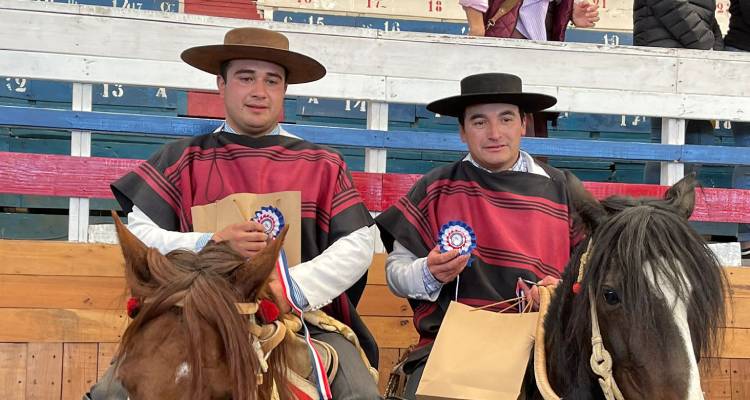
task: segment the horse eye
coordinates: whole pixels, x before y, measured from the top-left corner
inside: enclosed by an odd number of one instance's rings
[[[620,299],[619,296],[616,291],[615,291],[611,289],[606,289],[603,294],[605,301],[610,305],[616,305],[620,303]]]

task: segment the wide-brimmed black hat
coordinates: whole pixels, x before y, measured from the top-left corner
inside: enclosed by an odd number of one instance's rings
[[[236,59],[251,59],[271,62],[282,66],[286,71],[286,82],[291,84],[311,82],[322,78],[326,73],[326,69],[316,60],[308,56],[289,50],[289,41],[285,35],[267,29],[247,27],[232,29],[226,33],[223,44],[192,47],[184,51],[180,56],[184,61],[192,66],[209,73],[219,75],[221,63]]]
[[[426,106],[427,110],[443,115],[457,117],[461,115],[468,106],[479,104],[501,103],[517,105],[526,112],[537,112],[553,106],[557,103],[557,98],[544,94],[523,92],[521,78],[513,74],[499,73],[484,73],[468,76],[460,81],[461,94],[434,101]]]

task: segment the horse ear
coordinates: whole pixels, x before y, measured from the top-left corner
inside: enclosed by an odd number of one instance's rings
[[[692,173],[687,175],[682,179],[669,188],[665,194],[665,199],[670,205],[674,207],[678,214],[685,217],[687,220],[691,216],[695,206],[695,189],[698,184],[695,173]]]
[[[566,177],[569,197],[575,213],[584,225],[588,228],[589,232],[593,232],[596,228],[607,215],[606,211],[599,201],[585,188],[580,180],[573,174],[565,169],[564,173]]]
[[[246,300],[255,300],[260,290],[264,285],[274,270],[285,238],[290,225],[286,225],[276,239],[270,240],[267,246],[245,263],[238,271],[235,279],[237,288]]]
[[[140,289],[148,286],[152,279],[148,264],[148,256],[150,249],[141,241],[123,224],[115,211],[111,211],[114,220],[118,238],[125,262],[125,274],[126,280],[134,296],[144,295]]]

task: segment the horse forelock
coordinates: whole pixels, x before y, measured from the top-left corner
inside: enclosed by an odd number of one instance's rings
[[[668,287],[671,294],[687,304],[687,312],[690,322],[690,330],[696,345],[695,353],[713,354],[718,346],[717,339],[718,328],[723,325],[727,281],[722,269],[714,254],[696,232],[691,228],[686,220],[662,205],[659,201],[647,202],[625,209],[612,217],[593,235],[594,247],[590,256],[589,285],[600,290],[613,269],[619,273],[622,295],[626,300],[623,305],[634,325],[655,329],[653,299],[643,295],[653,290],[658,297],[666,297],[663,288]],[[652,282],[661,282],[657,286]]]
[[[236,270],[247,261],[224,244],[209,243],[200,253],[181,250],[173,251],[160,261],[149,264],[149,270],[160,285],[149,298],[145,299],[144,305],[138,315],[125,332],[118,353],[121,360],[137,346],[149,345],[138,341],[144,337],[138,334],[150,323],[162,317],[168,311],[181,312],[182,317],[179,322],[186,333],[185,353],[181,355],[188,367],[189,375],[180,377],[180,384],[184,384],[181,379],[189,379],[192,393],[200,393],[207,384],[202,366],[208,351],[204,348],[207,344],[202,329],[212,329],[223,344],[218,353],[226,360],[231,380],[234,384],[231,398],[247,400],[265,397],[258,397],[255,371],[259,370],[259,364],[251,349],[245,319],[237,313],[235,303],[246,301],[233,286],[233,277]],[[164,371],[165,376],[160,380],[165,384],[177,384],[174,371]]]

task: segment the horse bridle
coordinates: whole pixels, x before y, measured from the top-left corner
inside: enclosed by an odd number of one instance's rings
[[[250,315],[248,326],[249,334],[253,350],[259,362],[260,370],[256,377],[258,385],[263,382],[263,374],[267,373],[269,368],[268,363],[268,359],[271,353],[283,340],[286,334],[287,329],[283,322],[277,320],[267,324],[259,324],[256,315],[259,309],[259,302],[254,302],[250,303],[235,303],[238,313],[242,315]],[[174,306],[183,308],[183,302],[179,301]]]
[[[599,326],[595,300],[593,291],[589,287],[588,294],[592,325],[591,341],[592,345],[592,354],[590,360],[590,366],[593,372],[597,375],[600,386],[607,400],[625,400],[613,376],[613,364],[611,355],[604,346]],[[539,285],[540,303],[540,313],[537,326],[534,348],[534,370],[537,386],[540,392],[545,400],[560,400],[559,396],[555,393],[549,382],[546,367],[546,357],[544,325],[544,321],[551,298],[550,290],[546,287]],[[593,241],[589,240],[587,248],[580,259],[578,279],[576,283],[580,284],[584,274],[584,268],[588,261]]]

